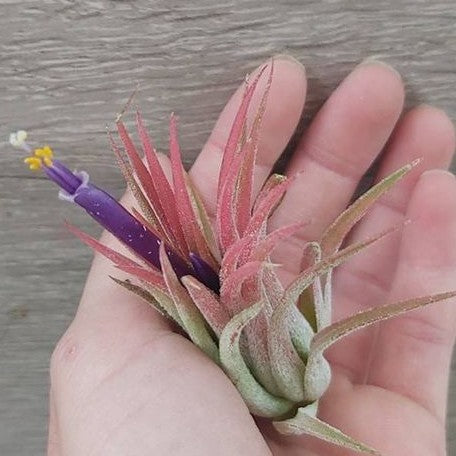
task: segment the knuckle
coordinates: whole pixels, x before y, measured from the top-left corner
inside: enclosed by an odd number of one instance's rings
[[[50,369],[51,381],[57,379],[64,373],[68,373],[73,367],[79,355],[79,344],[71,325],[57,343],[52,353],[50,361]]]

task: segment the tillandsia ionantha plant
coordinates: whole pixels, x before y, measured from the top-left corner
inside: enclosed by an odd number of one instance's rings
[[[268,220],[293,182],[293,178],[272,174],[258,194],[254,194],[254,169],[263,116],[273,76],[273,63],[267,75],[265,66],[254,80],[248,81],[226,145],[219,175],[215,224],[211,222],[204,205],[182,164],[175,117],[171,115],[169,152],[172,172],[172,183],[168,180],[160,164],[140,113],[136,112],[136,126],[143,153],[138,151],[119,115],[116,124],[122,147],[110,134],[109,139],[123,174],[137,202],[137,208],[125,208],[108,194],[91,183],[86,171],[73,172],[53,157],[53,150],[49,146],[33,149],[26,143],[26,131],[14,132],[10,138],[11,145],[24,149],[29,156],[24,160],[32,170],[42,170],[46,176],[60,187],[59,198],[78,204],[128,248],[130,257],[117,252],[70,225],[69,229],[84,242],[109,259],[128,277],[112,277],[115,282],[141,297],[160,313],[174,322],[189,339],[224,370],[239,392],[253,415],[270,419],[278,431],[284,434],[308,434],[352,450],[373,454],[378,452],[317,418],[318,402],[328,388],[331,378],[331,367],[324,357],[325,351],[333,344],[350,333],[374,323],[429,304],[456,296],[456,291],[415,298],[371,309],[334,323],[331,317],[332,302],[331,285],[333,272],[335,268],[398,228],[394,227],[361,242],[345,246],[343,241],[354,226],[377,200],[412,169],[418,162],[407,164],[379,182],[353,203],[333,221],[320,238],[308,243],[303,250],[302,271],[285,286],[279,276],[280,266],[270,259],[283,240],[299,232],[307,220],[268,231]],[[268,78],[256,115],[250,124],[247,120],[247,113],[260,78]]]

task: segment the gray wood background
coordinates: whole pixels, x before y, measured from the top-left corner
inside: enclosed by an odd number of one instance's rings
[[[192,162],[226,100],[246,72],[273,54],[288,52],[306,64],[310,78],[310,97],[306,116],[307,120],[335,86],[357,62],[368,56],[376,55],[397,67],[407,83],[407,103],[428,102],[445,109],[456,118],[456,6],[453,0],[286,1],[238,0],[213,1],[139,0],[0,0],[0,138],[6,138],[9,132],[20,127],[26,128],[37,143],[50,142],[71,165],[89,169],[93,180],[116,194],[120,194],[123,184],[107,146],[105,128],[139,82],[142,109],[153,127],[158,146],[166,146],[166,117],[171,110],[181,116],[182,142],[188,164]],[[45,453],[49,357],[54,345],[74,315],[92,253],[63,231],[62,220],[68,218],[89,232],[96,233],[93,225],[83,214],[56,200],[55,188],[39,176],[30,174],[5,141],[0,143],[0,277],[0,455],[37,455]],[[449,454],[456,455],[456,385],[453,381],[449,406]]]

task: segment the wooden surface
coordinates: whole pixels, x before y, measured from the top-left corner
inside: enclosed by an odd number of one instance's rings
[[[228,0],[217,2],[206,0],[181,1],[169,0],[83,0],[0,0],[0,137],[5,139],[10,131],[24,126],[37,143],[50,142],[72,166],[89,169],[93,180],[116,194],[121,194],[122,182],[107,147],[105,128],[139,82],[141,105],[159,146],[166,146],[166,117],[171,110],[181,116],[182,142],[188,164],[195,158],[225,101],[246,72],[273,54],[289,52],[307,65],[310,82],[310,99],[307,110],[307,119],[354,65],[365,57],[375,55],[396,66],[406,80],[408,104],[431,103],[447,110],[454,120],[456,116],[456,31],[456,7],[454,1],[372,0],[368,1]],[[56,199],[55,188],[38,176],[29,174],[7,144],[0,143],[0,269],[0,455],[39,455],[45,452],[49,356],[55,343],[70,321],[75,311],[91,256],[90,251],[63,231],[62,220],[68,218],[91,233],[97,233],[92,223],[81,213]],[[456,384],[452,384],[449,409],[449,455],[456,455]]]

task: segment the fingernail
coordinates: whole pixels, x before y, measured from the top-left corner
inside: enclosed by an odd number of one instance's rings
[[[422,177],[424,178],[430,176],[437,176],[441,178],[445,178],[454,180],[456,177],[451,171],[442,169],[433,169],[423,172]]]
[[[291,55],[289,54],[277,54],[272,57],[273,60],[283,60],[292,62],[300,66],[304,67],[304,66],[301,62]]]
[[[399,72],[391,65],[382,60],[375,56],[370,56],[362,60],[358,65],[358,66],[362,66],[375,65],[382,66],[388,69],[394,73],[401,79],[403,79],[402,78]]]

